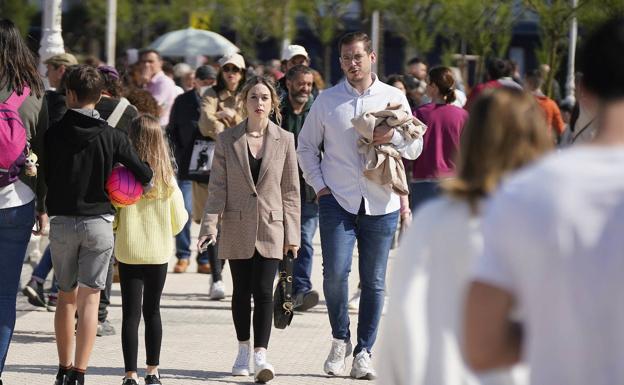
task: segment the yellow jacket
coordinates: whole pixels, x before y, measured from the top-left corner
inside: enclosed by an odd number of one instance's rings
[[[117,209],[114,225],[116,236],[114,250],[115,258],[119,261],[126,264],[163,264],[168,262],[174,252],[174,236],[182,230],[188,219],[188,214],[185,208],[182,193],[174,180],[173,188],[164,196],[152,199],[141,198],[136,204]]]

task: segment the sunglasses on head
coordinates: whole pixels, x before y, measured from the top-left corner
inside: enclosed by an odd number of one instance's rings
[[[236,73],[237,73],[241,71],[238,67],[232,66],[226,66],[224,67],[223,68],[223,72],[229,73],[227,72]]]

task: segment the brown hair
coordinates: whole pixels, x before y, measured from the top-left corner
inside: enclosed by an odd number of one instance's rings
[[[44,94],[44,87],[37,69],[37,62],[33,54],[30,50],[13,22],[7,19],[0,19],[0,87],[9,89],[16,92],[21,95],[25,87],[29,87],[33,96],[40,97]]]
[[[141,159],[149,164],[153,171],[154,177],[154,188],[144,195],[151,200],[155,198],[167,197],[171,194],[174,183],[173,181],[175,175],[172,164],[169,147],[165,139],[157,117],[147,114],[138,117],[133,120],[128,133],[130,139],[138,155]]]
[[[444,99],[445,104],[450,104],[454,102],[456,98],[455,91],[455,79],[452,70],[447,67],[439,66],[432,68],[429,72],[429,82],[433,84],[438,88],[440,95]]]
[[[372,42],[370,38],[366,33],[359,31],[355,32],[351,32],[344,35],[340,38],[338,45],[339,53],[344,45],[349,45],[358,42],[363,42],[365,51],[370,54],[372,51]]]
[[[132,88],[127,91],[125,96],[131,104],[135,106],[139,113],[152,115],[155,116],[160,116],[160,108],[155,98],[146,90],[138,88]]]
[[[95,67],[87,65],[77,65],[69,68],[65,74],[63,83],[66,91],[73,91],[76,95],[77,101],[81,103],[96,103],[100,98],[101,94],[105,87],[105,83],[102,75]]]
[[[262,76],[255,76],[246,82],[241,91],[241,103],[243,103],[243,107],[242,110],[244,115],[248,116],[246,109],[246,103],[247,97],[251,89],[255,86],[259,84],[263,84],[268,88],[271,95],[271,103],[273,114],[274,112],[275,122],[279,125],[281,125],[281,120],[282,118],[280,110],[280,100],[277,94],[275,87],[269,78]]]
[[[552,148],[552,140],[542,111],[531,95],[515,89],[499,89],[492,91],[486,91],[476,102],[471,109],[470,116],[462,134],[458,163],[458,174],[456,179],[450,180],[443,185],[444,190],[452,196],[469,202],[474,212],[478,210],[478,201],[492,193],[497,187],[505,175],[530,163]]]

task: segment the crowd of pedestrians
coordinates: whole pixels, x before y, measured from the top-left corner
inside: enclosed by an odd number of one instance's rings
[[[355,379],[375,380],[382,384],[458,385],[463,384],[615,384],[622,381],[620,327],[624,312],[614,295],[622,285],[619,239],[623,203],[624,83],[624,20],[615,19],[596,30],[584,45],[575,106],[549,99],[543,89],[546,67],[528,71],[522,80],[511,62],[493,57],[487,62],[487,79],[468,90],[457,68],[429,66],[420,58],[409,59],[405,73],[381,78],[371,70],[379,58],[365,32],[346,33],[337,43],[343,80],[326,89],[304,46],[289,45],[280,60],[263,67],[235,52],[193,68],[184,62],[173,65],[153,49],[141,50],[138,62],[120,69],[100,64],[82,64],[69,52],[45,59],[47,91],[36,61],[12,21],[1,19],[0,30],[0,377],[6,360],[16,318],[15,306],[22,266],[31,234],[49,234],[50,243],[22,291],[30,303],[53,311],[59,366],[54,385],[84,385],[96,336],[117,333],[107,320],[113,278],[118,271],[122,304],[121,350],[124,358],[123,385],[138,385],[138,329],[142,315],[145,323],[145,384],[161,384],[159,370],[163,331],[159,308],[171,257],[176,256],[173,273],[186,274],[191,256],[191,223],[201,225],[197,246],[197,273],[210,275],[210,300],[224,300],[231,291],[232,319],[239,350],[233,356],[232,374],[267,383],[277,375],[280,363],[270,364],[268,353],[274,313],[274,282],[285,256],[295,256],[292,281],[294,309],[302,313],[318,305],[321,288],[312,287],[313,237],[320,230],[324,298],[331,334],[327,359],[318,365],[329,378],[347,373]],[[142,187],[142,199],[129,206],[113,206],[105,185],[115,166],[124,165]],[[356,244],[359,287],[351,300],[348,286]],[[402,243],[387,281],[385,272],[398,229]],[[357,309],[357,333],[351,337],[349,309]],[[226,288],[223,277],[226,259],[234,287]],[[43,287],[51,270],[54,274],[47,301]],[[372,356],[381,324],[379,354]]]

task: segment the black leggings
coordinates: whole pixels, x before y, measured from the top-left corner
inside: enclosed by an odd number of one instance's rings
[[[119,262],[119,268],[122,304],[122,347],[126,372],[131,371],[137,372],[138,338],[138,329],[142,311],[145,324],[146,365],[151,366],[158,366],[162,339],[162,328],[160,312],[160,301],[167,274],[167,263],[158,265],[134,265],[126,264]]]
[[[272,325],[273,307],[273,284],[279,265],[279,260],[263,258],[256,250],[252,259],[236,260],[229,260],[231,273],[233,281],[232,313],[238,341],[248,341],[250,337],[251,295],[253,295],[254,303],[253,325],[254,335],[254,348],[268,348]]]

